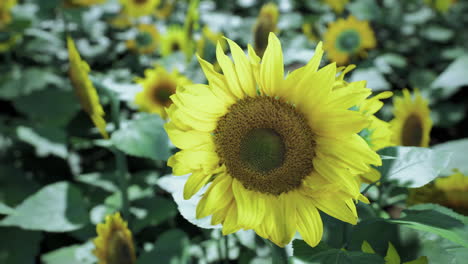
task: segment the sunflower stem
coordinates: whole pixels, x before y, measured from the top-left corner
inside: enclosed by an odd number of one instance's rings
[[[289,263],[288,261],[288,257],[285,249],[277,246],[277,245],[268,240],[264,239],[265,243],[269,246],[271,250],[272,264],[285,264]]]

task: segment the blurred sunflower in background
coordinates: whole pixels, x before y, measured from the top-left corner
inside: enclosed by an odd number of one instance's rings
[[[432,8],[433,8],[439,11],[440,12],[447,12],[452,6],[454,4],[458,1],[456,0],[424,0],[425,3]]]
[[[9,24],[12,18],[11,15],[11,9],[17,4],[17,0],[2,0],[0,3],[0,29]]]
[[[162,1],[155,11],[155,13],[154,13],[157,18],[163,19],[167,19],[172,13],[174,8],[177,1],[178,0],[162,0]]]
[[[454,170],[454,174],[447,177],[436,178],[434,182],[418,188],[410,188],[407,203],[408,205],[412,205],[426,203],[433,203],[442,205],[450,208],[457,212],[468,216],[468,176],[465,175],[458,170]]]
[[[166,71],[166,69],[160,66],[155,66],[155,68],[146,70],[144,78],[139,78],[135,81],[142,86],[143,90],[136,95],[135,99],[135,103],[139,108],[142,111],[159,114],[163,119],[167,118],[166,108],[172,104],[172,99],[169,97],[176,92],[176,87],[184,85],[191,84],[192,82],[176,70],[174,70],[170,73]]]
[[[332,8],[334,12],[340,14],[343,12],[344,8],[349,1],[350,0],[324,0],[324,2]]]
[[[173,53],[178,52],[182,52],[187,55],[187,51],[190,47],[186,37],[186,33],[182,27],[178,25],[170,25],[165,34],[161,38],[161,52],[162,56],[167,56]]]
[[[150,24],[139,24],[137,27],[138,32],[134,39],[129,40],[125,43],[129,49],[141,54],[150,54],[154,52],[159,45],[160,40],[160,36],[158,31],[154,25]]]
[[[21,38],[21,35],[6,31],[0,31],[0,53],[6,52],[10,50],[18,43]]]
[[[391,126],[393,133],[393,143],[396,145],[406,146],[427,147],[429,146],[430,137],[430,133],[432,126],[432,121],[430,117],[430,111],[427,100],[422,97],[418,90],[414,90],[414,94],[413,98],[407,89],[403,89],[403,96],[394,97],[394,119],[390,121]]]
[[[277,25],[278,23],[279,13],[277,5],[274,3],[270,3],[263,5],[261,9],[258,17],[253,29],[253,35],[254,47],[255,51],[258,55],[258,56],[262,57],[264,53],[268,43],[268,37],[270,32],[277,33],[278,31]]]
[[[77,50],[73,40],[70,36],[67,36],[67,44],[68,48],[70,65],[69,76],[75,91],[83,109],[89,116],[104,138],[108,138],[109,137],[106,130],[106,122],[103,117],[104,117],[105,113],[99,101],[99,97],[95,88],[88,76],[90,69],[89,65],[84,61],[81,58]]]
[[[385,263],[388,264],[429,264],[428,259],[426,256],[422,256],[415,260],[407,262],[402,263],[399,255],[397,251],[391,242],[389,242],[385,258]],[[373,254],[377,254],[376,253],[369,243],[367,241],[363,241],[363,243],[361,247],[362,252]]]
[[[210,85],[201,84],[181,86],[171,98],[174,103],[168,109],[169,122],[165,127],[172,142],[181,150],[168,160],[174,175],[191,174],[184,187],[184,198],[189,199],[204,186],[211,182],[197,206],[197,219],[212,215],[211,224],[223,224],[222,233],[226,235],[241,229],[252,229],[259,235],[282,247],[291,241],[297,230],[310,246],[316,246],[322,238],[323,228],[319,210],[345,222],[356,224],[357,214],[355,203],[358,199],[368,202],[359,192],[357,176],[370,170],[370,164],[381,165],[380,158],[357,133],[368,125],[369,119],[359,112],[348,109],[363,102],[372,93],[363,82],[349,83],[354,89],[333,90],[337,71],[335,63],[318,70],[323,52],[321,42],[317,47],[313,57],[307,65],[292,72],[285,78],[281,45],[274,33],[270,33],[268,45],[261,61],[249,44],[248,50],[249,56],[233,41],[228,40],[234,63],[224,53],[220,45],[217,46],[217,59],[224,74],[216,73],[211,64],[200,58],[198,59]]]
[[[129,16],[135,18],[148,15],[153,14],[156,8],[159,4],[161,0],[120,0],[121,5],[122,3],[123,9],[123,13],[124,13]]]
[[[324,47],[327,52],[329,59],[340,65],[345,64],[349,61],[351,57],[359,55],[362,56],[366,54],[366,50],[369,49],[375,48],[376,44],[376,40],[372,29],[370,26],[368,21],[359,21],[354,16],[350,16],[345,19],[341,18],[334,22],[330,23],[324,37]]]
[[[118,212],[113,215],[106,216],[105,223],[101,223],[96,226],[96,230],[98,235],[93,241],[95,246],[93,253],[98,259],[98,264],[135,264],[136,260],[135,251],[131,231],[128,229],[127,224],[121,217]]]
[[[65,0],[65,6],[68,7],[82,7],[95,5],[97,4],[101,4],[107,1],[108,0]]]

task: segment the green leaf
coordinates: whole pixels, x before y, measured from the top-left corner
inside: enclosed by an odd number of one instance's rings
[[[363,69],[359,69],[352,71],[351,76],[351,82],[358,81],[366,80],[367,82],[367,87],[371,88],[374,91],[382,91],[391,89],[389,84],[381,73],[375,68],[365,68]]]
[[[468,230],[466,226],[468,223],[468,217],[463,216],[454,212],[452,210],[439,205],[431,204],[424,204],[411,207],[403,211],[407,215],[404,217],[399,219],[387,220],[388,222],[403,225],[410,228],[431,233],[436,234],[462,246],[468,249]]]
[[[466,74],[466,70],[468,67],[468,54],[466,54],[458,58],[449,65],[439,76],[431,85],[432,88],[442,88],[442,97],[446,98],[451,96],[457,92],[460,87],[468,85],[468,75]]]
[[[71,184],[67,182],[59,182],[46,186],[28,198],[15,208],[15,213],[8,216],[0,222],[0,225],[7,226],[15,226],[30,230],[39,230],[51,232],[66,232],[76,230],[84,226],[88,221],[88,215],[85,207],[84,200],[79,190]]]
[[[157,160],[166,160],[170,155],[168,143],[168,137],[164,129],[164,121],[158,116],[154,114],[141,113],[136,119],[124,123],[121,128],[113,133],[111,139],[112,143],[120,150],[130,155]]]
[[[2,187],[0,191],[0,199],[4,204],[9,206],[14,207],[23,201],[25,198],[39,190],[40,186],[22,171],[16,168],[8,166],[2,164],[0,167],[0,186]]]
[[[92,253],[94,246],[92,242],[88,242],[82,245],[74,245],[60,248],[56,250],[44,254],[41,258],[42,263],[47,264],[91,264],[96,263],[96,257]]]
[[[421,33],[423,37],[427,38],[429,40],[440,42],[444,42],[449,40],[453,37],[454,33],[452,30],[442,27],[435,25],[430,25],[424,27]]]
[[[60,157],[64,159],[68,156],[68,151],[66,147],[66,136],[64,131],[58,128],[42,126],[34,128],[19,126],[16,131],[19,139],[34,146],[36,150],[36,155],[40,157],[44,157],[50,155],[54,155]]]
[[[62,79],[53,73],[52,70],[45,68],[30,68],[23,70],[19,69],[17,66],[13,66],[11,71],[6,74],[2,74],[0,77],[0,98],[10,99],[30,94],[34,91],[41,90],[45,88],[49,85],[61,86],[63,83]]]
[[[159,197],[154,198],[150,198],[138,200],[132,203],[132,207],[141,210],[141,214],[137,215],[136,219],[132,222],[132,226],[131,230],[136,233],[140,231],[144,228],[151,226],[156,226],[164,221],[177,215],[177,209],[173,201]]]
[[[35,258],[38,255],[40,243],[42,236],[40,232],[27,231],[16,228],[12,228],[0,227],[0,232],[1,236],[0,243],[0,263],[11,264],[31,264],[36,263]]]
[[[0,203],[0,215],[8,215],[13,213],[14,211],[15,210],[1,202]]]
[[[384,149],[381,153],[390,152],[395,153],[391,155],[385,155],[386,159],[383,160],[384,166],[380,169],[386,179],[394,180],[398,180],[399,183],[412,188],[420,187],[428,183],[438,176],[448,165],[452,155],[450,152],[442,151],[436,151],[432,149],[416,147],[392,147]]]
[[[319,243],[316,247],[311,247],[301,240],[294,240],[293,245],[294,253],[293,251],[293,256],[303,261],[310,262],[317,262],[323,264],[380,264],[378,263],[385,264],[384,259],[378,255],[355,251],[348,251],[341,249],[332,248],[327,245],[323,242]]]
[[[432,149],[438,152],[452,152],[452,157],[449,162],[448,166],[443,170],[442,169],[442,174],[446,176],[453,174],[453,169],[459,169],[463,174],[468,175],[468,163],[466,157],[466,152],[468,148],[468,138],[464,138],[466,139],[462,139],[450,141],[440,144],[433,146]]]
[[[119,191],[119,190],[118,186],[113,182],[115,181],[117,176],[115,172],[104,172],[102,173],[96,172],[94,173],[82,174],[75,177],[76,180],[83,183],[100,188],[103,190],[110,192],[115,192]]]
[[[156,259],[158,263],[165,263],[178,264],[187,263],[189,239],[187,235],[182,230],[176,229],[172,229],[161,234],[155,243],[153,248],[149,251],[142,254],[137,260],[137,264],[154,264]]]
[[[17,110],[29,117],[30,120],[33,120],[42,124],[59,125],[59,126],[66,125],[74,116],[80,108],[78,104],[75,96],[72,91],[67,91],[56,89],[44,89],[46,90],[37,91],[25,96],[19,97],[14,100],[14,105]]]
[[[379,17],[382,13],[379,7],[375,1],[373,0],[358,0],[353,2],[348,5],[348,9],[350,10],[351,14],[361,20],[371,20],[371,21]]]

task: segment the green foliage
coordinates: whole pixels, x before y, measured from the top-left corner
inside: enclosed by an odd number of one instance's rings
[[[122,124],[121,128],[113,133],[111,139],[112,143],[120,150],[130,155],[157,160],[166,160],[169,156],[168,138],[163,127],[164,124],[162,119],[155,115],[145,114],[140,114],[134,119]]]
[[[5,226],[16,226],[28,230],[37,230],[53,232],[64,232],[76,230],[80,228],[87,223],[87,219],[86,208],[80,190],[68,182],[60,182],[46,186],[33,195],[24,200],[21,204],[16,207],[14,212],[1,221],[0,225]]]

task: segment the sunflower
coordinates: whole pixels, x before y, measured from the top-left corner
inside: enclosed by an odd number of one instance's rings
[[[97,225],[96,230],[98,235],[94,240],[95,247],[93,254],[98,258],[98,264],[136,264],[136,259],[134,247],[132,239],[132,232],[128,229],[127,224],[121,217],[118,212],[113,215],[106,216],[105,223],[101,223]]]
[[[339,19],[329,25],[324,37],[324,47],[328,54],[329,59],[336,62],[338,64],[344,64],[348,62],[351,56],[360,55],[366,55],[365,50],[374,48],[376,45],[376,40],[372,29],[367,21],[359,21],[354,16],[350,16],[346,19]]]
[[[175,93],[178,86],[190,84],[192,82],[176,70],[171,73],[167,72],[162,66],[157,66],[153,69],[149,69],[145,71],[145,78],[137,78],[137,83],[143,87],[142,91],[135,96],[135,103],[142,111],[159,114],[162,118],[167,119],[166,107],[169,107],[172,103],[170,96]]]
[[[159,7],[155,10],[155,16],[161,19],[166,19],[171,15],[173,10],[176,3],[176,0],[163,0]]]
[[[317,70],[323,53],[321,42],[317,47],[315,55],[307,65],[292,72],[285,79],[281,45],[275,34],[271,32],[265,53],[261,62],[252,47],[248,46],[248,58],[237,44],[227,38],[234,63],[224,53],[221,46],[217,44],[217,59],[225,75],[215,72],[211,64],[199,57],[200,63],[210,85],[183,85],[171,98],[174,103],[168,109],[169,122],[165,127],[172,142],[181,150],[169,159],[168,165],[172,167],[174,176],[192,173],[184,187],[184,198],[189,199],[205,185],[209,186],[197,206],[197,217],[201,218],[212,215],[211,224],[223,224],[223,234],[229,234],[241,229],[253,229],[256,233],[282,247],[290,243],[297,229],[309,245],[316,246],[322,237],[323,228],[319,210],[348,223],[357,224],[355,201],[364,198],[360,195],[356,177],[370,169],[370,164],[381,165],[380,158],[357,133],[367,126],[369,120],[362,114],[349,108],[362,102],[372,92],[361,82],[351,83],[361,94],[352,89],[332,90],[337,70],[334,63]]]
[[[454,170],[454,174],[447,177],[438,178],[433,182],[418,188],[410,188],[407,203],[408,205],[412,205],[424,203],[433,203],[442,205],[448,207],[461,214],[468,215],[468,176],[465,175],[458,170]]]
[[[425,0],[425,3],[432,8],[433,8],[439,11],[440,12],[447,12],[451,7],[451,6],[457,2],[457,0]]]
[[[168,29],[165,35],[162,36],[161,45],[161,53],[163,56],[167,56],[175,52],[179,52],[180,51],[185,53],[183,54],[187,54],[187,51],[190,47],[186,37],[185,31],[181,26],[177,25],[171,25]]]
[[[255,25],[253,29],[253,33],[254,47],[257,54],[262,57],[264,53],[268,43],[268,37],[270,32],[277,33],[278,29],[277,28],[279,13],[277,5],[273,3],[269,3],[264,5],[263,5],[261,9]]]
[[[2,53],[11,50],[11,48],[15,46],[17,42],[21,39],[20,35],[11,32],[5,31],[0,31],[0,53]]]
[[[349,1],[350,0],[324,0],[326,4],[330,6],[336,13],[340,14],[343,12],[344,8]]]
[[[400,257],[398,253],[392,243],[389,242],[387,252],[385,258],[385,263],[388,264],[400,264],[401,262]],[[429,264],[428,259],[426,256],[422,256],[417,259],[409,262],[403,262],[403,264]],[[366,253],[375,254],[374,250],[367,241],[364,241],[361,247],[361,250]]]
[[[98,4],[101,4],[107,1],[105,0],[65,0],[65,6],[70,7],[81,7],[90,6]]]
[[[154,13],[154,11],[159,4],[160,0],[120,0],[121,5],[122,4],[124,13],[131,17],[139,17],[149,15]]]
[[[143,54],[150,54],[154,52],[158,46],[160,37],[159,33],[154,25],[148,24],[139,24],[137,30],[138,28],[138,33],[135,38],[126,42],[128,48],[138,53]]]
[[[17,0],[2,0],[0,3],[0,29],[10,23],[11,19],[11,9],[17,4]]]
[[[103,108],[99,102],[99,98],[96,90],[88,76],[90,69],[88,64],[82,60],[75,46],[73,39],[69,36],[67,36],[67,44],[68,48],[70,65],[69,74],[72,84],[83,108],[88,114],[99,131],[104,138],[109,138],[105,128],[106,127],[106,123],[103,117],[105,114]]]
[[[428,101],[422,97],[418,90],[415,90],[413,99],[407,89],[403,89],[403,97],[394,97],[394,119],[390,121],[390,123],[393,133],[393,143],[397,145],[408,146],[429,147],[430,133],[432,126],[432,122],[430,118],[430,110],[428,106]]]

